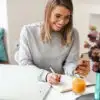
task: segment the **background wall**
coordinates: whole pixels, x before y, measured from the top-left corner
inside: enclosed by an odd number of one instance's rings
[[[84,49],[83,44],[84,46],[84,41],[87,40],[87,35],[89,31],[89,25],[93,24],[93,25],[97,26],[97,27],[99,30],[100,28],[99,26],[98,28],[98,25],[100,25],[100,19],[99,21],[100,17],[99,14],[100,16],[100,0],[73,0],[74,6],[74,26],[78,29],[80,36],[80,47],[81,53],[87,52],[87,49]]]
[[[26,24],[30,24],[34,22],[41,21],[43,18],[43,12],[45,4],[45,0],[7,0],[7,5],[8,21],[8,26],[9,30],[7,34],[8,40],[8,51],[10,63],[13,64],[15,63],[14,58],[14,56],[16,45],[18,42],[19,36],[22,26]]]
[[[100,4],[100,0],[74,0],[72,1],[78,4],[78,3],[85,4],[83,3],[88,4]]]
[[[95,25],[96,26],[98,31],[100,32],[100,14],[91,14],[90,19],[90,24]]]
[[[0,27],[4,27],[7,31],[8,28],[7,21],[7,13],[6,4],[6,0],[0,0]]]

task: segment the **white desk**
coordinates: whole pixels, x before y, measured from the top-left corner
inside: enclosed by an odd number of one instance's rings
[[[22,67],[15,65],[0,65],[0,99],[4,100],[41,100],[41,96],[39,99],[36,99],[40,96],[38,92],[38,87],[39,85],[37,83],[37,76],[38,76],[37,72],[34,71],[32,67],[26,66],[28,67]],[[78,97],[71,92],[64,93],[60,93],[56,91],[53,89],[51,89],[46,99],[47,100],[74,100],[75,97]],[[89,93],[94,92],[94,88],[92,87],[86,90],[87,94],[89,92],[91,92]]]

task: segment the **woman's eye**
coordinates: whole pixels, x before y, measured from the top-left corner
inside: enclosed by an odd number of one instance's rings
[[[66,16],[65,19],[70,19],[70,16]]]
[[[60,18],[60,15],[56,15],[56,18]]]

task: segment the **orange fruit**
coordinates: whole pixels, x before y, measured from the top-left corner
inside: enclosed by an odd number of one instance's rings
[[[72,91],[76,93],[80,94],[84,92],[86,87],[86,83],[85,83],[84,79],[80,78],[74,78],[72,82]]]

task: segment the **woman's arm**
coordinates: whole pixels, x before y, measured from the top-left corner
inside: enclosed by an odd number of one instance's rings
[[[35,72],[36,70],[39,75],[38,79],[41,81],[46,81],[46,79],[45,79],[48,72],[49,74],[49,72],[43,69],[41,69],[34,65],[33,61],[29,47],[29,42],[28,44],[29,39],[28,38],[28,33],[27,28],[25,25],[22,29],[20,36],[20,44],[18,54],[19,55],[18,58],[18,64],[21,65],[33,65],[33,67],[35,70]]]
[[[74,37],[73,35],[74,41],[72,47],[68,56],[63,67],[64,69],[65,74],[72,75],[73,75],[74,70],[76,69],[78,60],[79,60],[79,45],[80,47],[79,40],[79,35],[76,29],[73,30]]]

